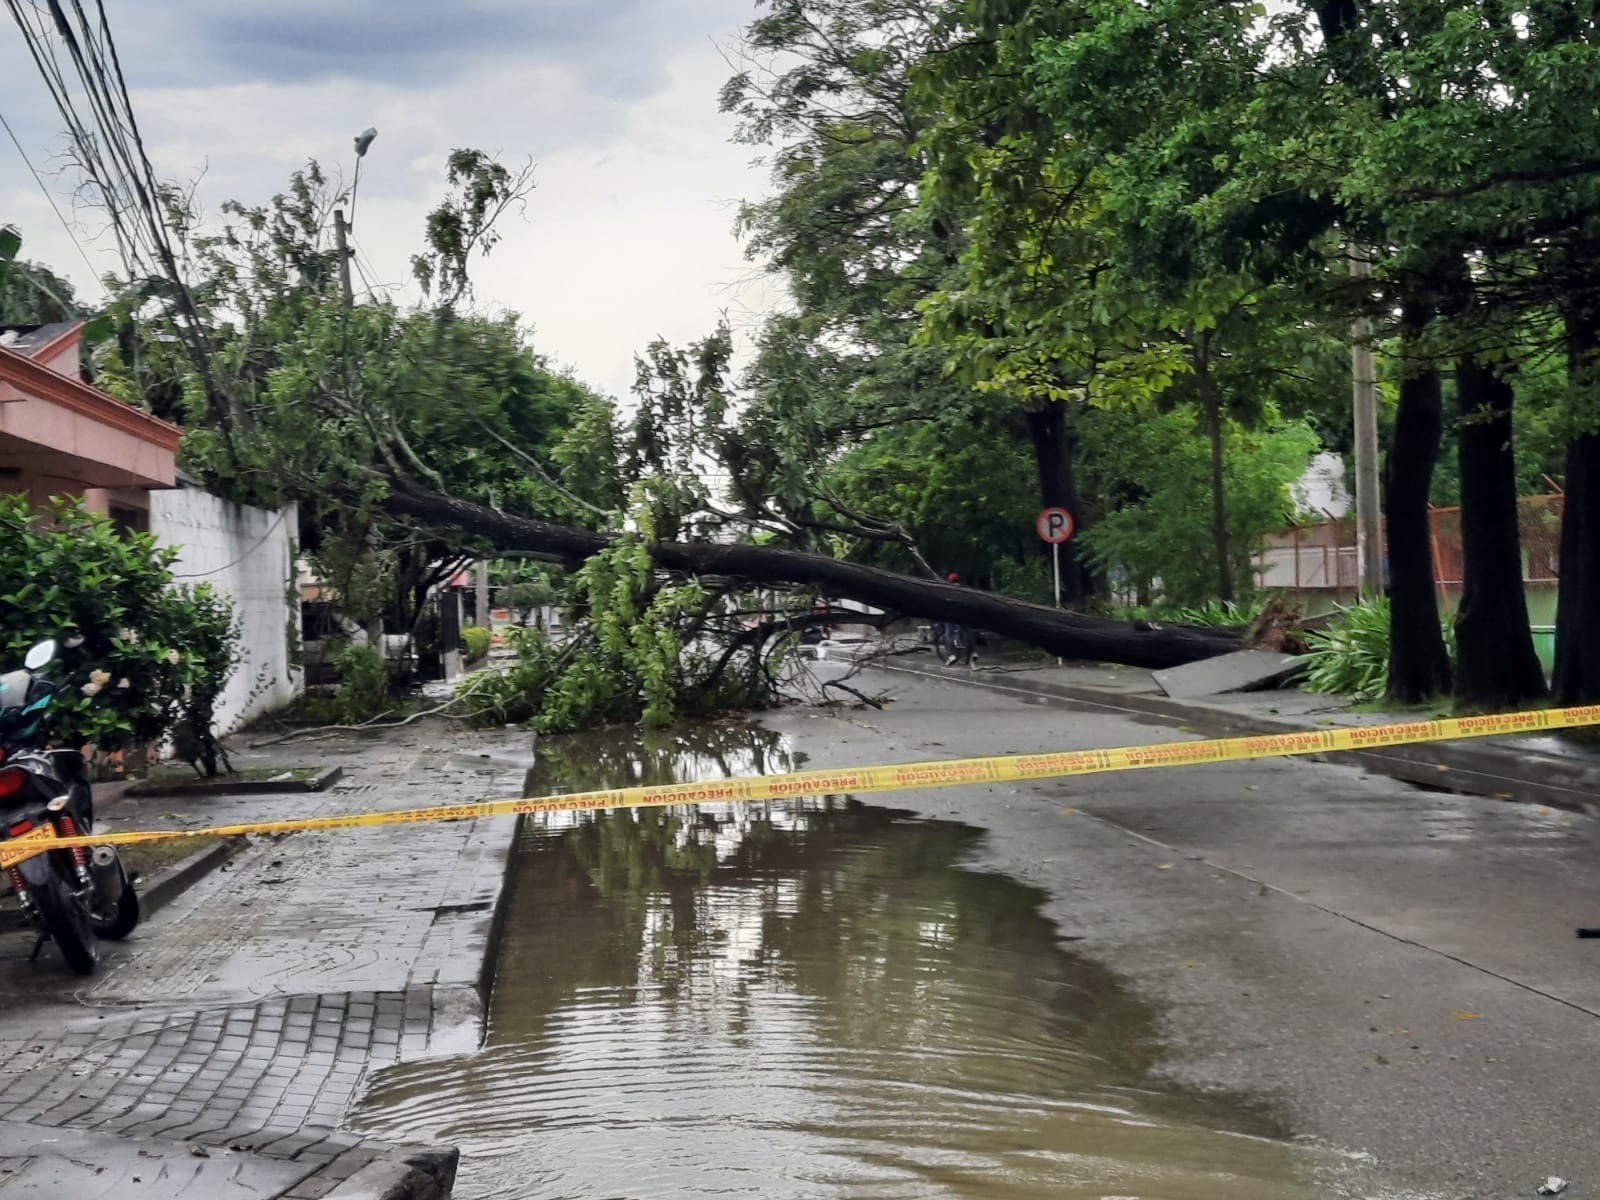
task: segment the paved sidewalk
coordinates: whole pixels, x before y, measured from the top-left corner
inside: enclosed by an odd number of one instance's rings
[[[447,1195],[455,1152],[367,1144],[339,1129],[371,1069],[423,1054],[475,1045],[481,1031],[482,985],[515,817],[254,838],[250,848],[157,913],[89,982],[67,976],[49,948],[29,967],[24,938],[0,941],[0,977],[23,988],[0,1011],[0,1194],[236,1197],[413,1196]],[[239,767],[298,762],[339,762],[345,777],[328,792],[218,798],[123,798],[102,808],[101,828],[176,826],[473,801],[519,795],[532,752],[529,734],[474,734],[442,723],[236,755]],[[84,1163],[102,1183],[81,1188]]]
[[[1061,700],[1152,718],[1208,736],[1290,732],[1318,726],[1357,726],[1416,720],[1418,713],[1351,712],[1343,699],[1290,688],[1176,700],[1165,695],[1147,670],[1096,664],[980,665],[977,669],[947,668],[931,660],[914,657],[881,661],[883,669],[969,683],[1009,694]],[[1355,765],[1403,781],[1473,795],[1488,796],[1600,815],[1600,753],[1551,734],[1525,737],[1494,737],[1308,756]]]

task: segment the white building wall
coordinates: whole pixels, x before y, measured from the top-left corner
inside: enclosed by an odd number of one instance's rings
[[[1347,515],[1353,507],[1353,500],[1345,484],[1344,459],[1337,452],[1323,451],[1313,457],[1305,473],[1290,489],[1298,513],[1311,516],[1341,518]]]
[[[240,659],[217,706],[218,731],[229,732],[252,718],[287,706],[302,689],[302,677],[290,660],[290,637],[298,652],[300,624],[292,545],[298,522],[294,505],[275,512],[236,504],[214,496],[195,485],[150,493],[150,530],[162,544],[178,549],[180,556],[171,569],[177,582],[211,584],[234,601],[241,630]]]

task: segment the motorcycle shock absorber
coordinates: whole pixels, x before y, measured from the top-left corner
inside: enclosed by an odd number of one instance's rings
[[[84,847],[72,847],[69,852],[73,860],[76,874],[80,884],[89,885],[92,881],[89,866],[89,853]],[[58,828],[63,836],[72,837],[79,835],[75,822],[70,814],[60,810],[57,815]]]
[[[9,870],[13,891],[19,903],[25,910],[31,908],[32,902],[27,886],[19,869],[13,866]]]

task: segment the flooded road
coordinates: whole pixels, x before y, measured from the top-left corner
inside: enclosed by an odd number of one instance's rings
[[[514,864],[485,1047],[477,1054],[407,1064],[379,1074],[353,1123],[363,1133],[392,1140],[456,1142],[463,1152],[457,1196],[472,1200],[694,1196],[1252,1199],[1341,1195],[1338,1159],[1276,1139],[1272,1119],[1236,1101],[1151,1089],[1145,1075],[1157,1059],[1156,1012],[1128,995],[1107,970],[1063,947],[1033,888],[962,867],[981,831],[830,797],[734,807],[710,805],[530,821]],[[798,767],[776,735],[751,726],[664,735],[543,739],[529,789],[535,794]]]

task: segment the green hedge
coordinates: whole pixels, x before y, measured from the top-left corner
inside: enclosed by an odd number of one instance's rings
[[[491,634],[489,630],[481,627],[466,627],[461,630],[461,639],[465,656],[468,662],[474,662],[483,658],[488,654],[491,643]]]
[[[212,708],[238,658],[239,631],[230,600],[205,584],[174,586],[170,568],[177,551],[159,546],[149,534],[118,532],[107,518],[86,512],[78,501],[57,500],[44,512],[33,512],[25,495],[0,495],[0,671],[18,668],[28,647],[45,638],[57,639],[59,655],[46,674],[67,686],[51,703],[51,728],[62,745],[94,743],[107,751],[157,741],[184,727],[204,743],[213,721]]]

